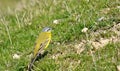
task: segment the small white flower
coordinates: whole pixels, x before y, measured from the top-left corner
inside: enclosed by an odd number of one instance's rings
[[[118,71],[120,71],[120,65],[117,66]]]
[[[54,24],[58,24],[59,22],[59,20],[54,20],[53,22]]]
[[[101,17],[97,20],[100,21],[101,21],[105,19],[105,17]]]
[[[117,6],[118,9],[120,9],[120,6]]]
[[[91,0],[86,0],[88,2]]]
[[[57,41],[57,45],[60,45],[59,41],[58,43]]]
[[[13,57],[13,59],[20,59],[20,55],[16,54],[14,54]]]
[[[84,28],[80,31],[86,33],[88,29],[89,28],[84,27],[86,28]]]

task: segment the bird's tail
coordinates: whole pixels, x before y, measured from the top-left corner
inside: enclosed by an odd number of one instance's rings
[[[35,61],[37,58],[37,57],[36,55],[33,59],[32,57],[30,64],[28,66],[28,71],[31,71],[33,67],[33,65]]]

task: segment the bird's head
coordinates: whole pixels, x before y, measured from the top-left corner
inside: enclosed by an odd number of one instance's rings
[[[51,32],[52,28],[46,27],[44,28],[43,28],[42,32]]]

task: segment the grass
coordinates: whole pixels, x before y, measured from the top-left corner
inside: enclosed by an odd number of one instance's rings
[[[90,42],[93,39],[103,38],[104,39],[113,37],[111,36],[118,37],[119,37],[119,34],[116,34],[115,31],[109,31],[109,27],[111,27],[115,24],[113,23],[118,24],[120,21],[120,8],[116,8],[120,5],[120,1],[116,0],[103,0],[99,1],[95,0],[91,1],[92,0],[74,0],[64,1],[60,0],[60,1],[52,0],[46,1],[48,0],[32,0],[18,1],[14,5],[10,6],[10,11],[6,10],[3,6],[4,10],[1,10],[0,17],[0,49],[0,70],[3,71],[26,71],[28,63],[30,62],[30,54],[33,49],[34,44],[36,39],[38,35],[44,27],[48,26],[52,28],[53,28],[52,35],[52,41],[48,49],[47,48],[48,53],[45,57],[35,62],[34,69],[36,71],[89,71],[116,71],[116,67],[120,64],[120,54],[119,56],[120,48],[119,41],[115,42],[116,43],[110,42],[101,48],[97,50],[92,50],[93,47]],[[84,40],[86,41],[82,47],[86,49],[79,54],[76,52],[82,48],[78,46]],[[20,59],[13,59],[13,54],[16,54],[20,55]],[[89,28],[87,29],[89,30],[85,33],[80,31],[85,27]],[[58,24],[54,24],[53,22],[54,20],[58,20]],[[97,20],[102,17],[104,17],[104,19],[100,21]],[[101,34],[95,35],[90,33],[99,33]],[[4,3],[9,3],[11,4],[8,0]],[[102,32],[106,31],[108,33],[102,33]],[[80,49],[76,49],[77,45]],[[103,30],[100,32],[96,32],[100,30]]]

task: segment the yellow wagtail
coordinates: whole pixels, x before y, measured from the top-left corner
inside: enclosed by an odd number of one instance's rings
[[[45,27],[39,35],[36,41],[33,53],[33,57],[28,67],[28,71],[31,71],[33,64],[38,56],[42,53],[41,52],[45,50],[48,46],[51,40],[51,28]]]

